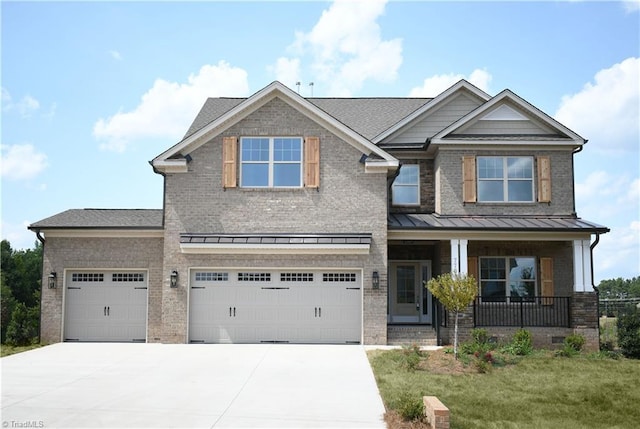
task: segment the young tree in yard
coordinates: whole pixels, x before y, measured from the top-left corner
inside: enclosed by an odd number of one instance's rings
[[[473,277],[455,272],[453,273],[446,273],[441,275],[426,282],[426,286],[429,290],[443,305],[447,310],[453,312],[454,316],[454,355],[457,360],[458,357],[457,349],[458,339],[458,325],[459,313],[465,310],[473,301],[477,294],[477,285],[476,281]]]

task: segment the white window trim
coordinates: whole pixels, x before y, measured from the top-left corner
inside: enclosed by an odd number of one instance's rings
[[[304,138],[297,136],[246,136],[240,138],[239,158],[240,182],[240,188],[254,188],[267,189],[272,188],[285,189],[289,188],[292,189],[303,188],[304,168]],[[269,161],[244,161],[242,156],[244,140],[252,138],[267,139],[269,140]],[[274,161],[274,141],[279,138],[294,139],[300,139],[300,161]],[[279,164],[299,164],[300,168],[299,185],[295,186],[274,186],[274,166]],[[242,175],[243,169],[242,167],[246,164],[268,164],[268,184],[264,186],[250,185],[244,185]]]
[[[421,193],[420,184],[420,164],[403,164],[400,168],[400,172],[408,167],[413,167],[417,168],[417,184],[396,184],[395,179],[392,185],[392,206],[410,206],[414,207],[416,206],[420,206],[421,201],[420,200]],[[417,202],[413,203],[401,203],[395,202],[395,191],[394,193],[396,187],[417,187],[417,194],[418,198]]]
[[[502,159],[504,176],[503,178],[480,178],[480,168],[476,167],[476,187],[477,203],[498,203],[521,204],[530,204],[535,202],[535,168],[534,157],[530,156],[478,156],[476,161],[483,158],[498,158]],[[531,171],[531,179],[521,178],[516,178],[510,179],[508,176],[508,158],[527,158],[531,159],[532,170]],[[531,181],[531,200],[523,201],[510,201],[508,198],[508,185],[510,181]],[[479,189],[480,182],[489,182],[491,181],[502,181],[503,185],[503,200],[481,200]]]
[[[478,266],[478,296],[481,300],[485,298],[482,294],[482,285],[483,281],[504,281],[505,285],[506,303],[533,303],[529,300],[525,299],[516,299],[512,301],[513,296],[510,289],[508,268],[510,265],[510,259],[525,258],[533,259],[534,263],[534,269],[535,275],[533,280],[534,286],[534,297],[539,296],[540,291],[539,272],[539,262],[537,257],[529,255],[523,256],[515,256],[485,256],[479,257]],[[503,259],[505,262],[505,279],[484,279],[482,276],[482,259]]]

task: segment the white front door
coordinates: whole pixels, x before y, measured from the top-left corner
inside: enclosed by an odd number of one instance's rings
[[[427,324],[431,323],[431,307],[432,299],[431,295],[423,283],[431,278],[431,261],[392,261],[390,264],[389,310],[389,323],[422,323]]]

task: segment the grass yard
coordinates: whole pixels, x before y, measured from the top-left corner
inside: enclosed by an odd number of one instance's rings
[[[37,344],[26,346],[13,346],[2,344],[0,347],[0,357],[3,357],[22,352],[41,347],[43,345]]]
[[[418,399],[425,395],[435,395],[451,410],[451,428],[564,428],[637,428],[640,421],[640,361],[621,358],[617,360],[590,355],[582,355],[570,358],[554,356],[552,352],[538,351],[527,357],[513,358],[505,365],[497,367],[486,373],[478,373],[472,362],[464,364],[443,351],[425,352],[418,365],[412,364],[414,371],[407,368],[405,350],[374,351],[369,351],[369,357],[381,395],[388,411],[387,423],[390,428],[427,426],[399,424],[396,412],[407,396]]]

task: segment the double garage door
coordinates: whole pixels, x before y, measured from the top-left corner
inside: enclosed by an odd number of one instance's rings
[[[92,271],[77,271],[67,272],[65,278],[65,308],[64,341],[141,342],[146,341],[147,299],[147,273],[143,271],[112,271],[94,270]]]
[[[218,269],[193,269],[190,274],[189,315],[189,341],[193,343],[266,343],[273,342],[296,343],[360,343],[362,327],[362,285],[360,273],[347,271],[230,270]]]

